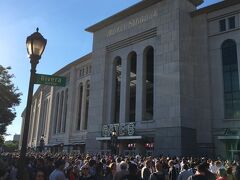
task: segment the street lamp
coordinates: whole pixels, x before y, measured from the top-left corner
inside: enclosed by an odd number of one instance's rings
[[[112,131],[111,138],[111,154],[114,155],[116,154],[117,150],[117,133],[115,129]]]
[[[36,67],[44,51],[47,41],[38,31],[39,30],[37,27],[36,32],[27,37],[26,42],[27,50],[31,65],[29,86],[27,102],[25,118],[24,122],[24,126],[22,140],[22,144],[20,154],[19,166],[19,170],[20,180],[24,180],[24,173],[26,165],[26,159],[27,145],[29,126],[30,116],[32,100],[33,90],[35,77],[36,71]]]

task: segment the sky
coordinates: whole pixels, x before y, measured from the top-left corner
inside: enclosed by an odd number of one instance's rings
[[[27,56],[26,45],[26,37],[32,34],[39,26],[39,31],[47,40],[47,45],[40,61],[37,67],[37,73],[46,74],[52,74],[54,73],[66,65],[92,51],[92,34],[85,31],[84,29],[140,1],[141,0],[70,0],[66,1],[62,0],[43,0],[39,1],[27,0],[8,0],[6,1],[2,0],[0,3],[0,64],[6,67],[11,66],[11,73],[15,75],[13,81],[23,95],[21,97],[21,104],[15,108],[17,115],[12,124],[8,128],[7,133],[10,134],[4,138],[7,140],[12,140],[14,134],[19,134],[21,127],[21,114],[26,105],[28,87],[30,72],[30,62]],[[207,6],[220,1],[221,0],[205,0],[201,7]],[[35,91],[37,87],[35,84]]]

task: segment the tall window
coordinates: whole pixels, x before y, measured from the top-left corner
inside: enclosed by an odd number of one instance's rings
[[[54,132],[53,130],[54,134],[56,134],[57,128],[58,115],[59,101],[59,93],[57,93],[56,102],[55,107],[56,107],[55,111],[55,115],[54,128]]]
[[[121,59],[122,58],[119,57],[115,58],[114,63],[114,82],[113,82],[115,87],[114,90],[115,90],[114,97],[114,120],[113,122],[115,123],[119,123],[120,111],[120,97],[121,81],[121,72],[122,70]]]
[[[222,60],[223,70],[224,90],[224,113],[225,119],[239,119],[240,117],[240,100],[239,79],[238,70],[237,51],[237,47],[235,41],[229,39],[229,40],[224,41],[222,45]]]
[[[79,101],[78,110],[77,125],[77,130],[80,130],[81,121],[82,109],[82,104],[83,90],[83,85],[84,84],[80,83],[79,88]]]
[[[67,111],[67,107],[68,97],[68,89],[66,89],[65,94],[64,106],[64,110],[63,113],[64,111],[63,121],[62,128],[62,132],[65,132],[66,126]]]
[[[226,31],[226,19],[223,19],[219,21],[219,26],[220,32]]]
[[[86,102],[85,111],[85,120],[83,125],[83,129],[86,130],[87,129],[88,117],[89,102],[90,88],[90,81],[87,81],[86,84],[86,99],[85,104]]]
[[[235,16],[228,18],[229,29],[234,29],[235,27]]]
[[[142,101],[144,102],[143,109],[143,120],[152,120],[153,118],[153,113],[154,91],[154,50],[152,46],[148,47],[144,50],[144,74],[143,93],[144,93],[143,96],[144,100]]]
[[[136,111],[135,113],[136,107],[136,79],[137,61],[137,54],[135,52],[131,52],[128,57],[130,67],[129,74],[129,88],[130,86],[129,95],[129,122],[133,122],[135,121],[135,117]]]

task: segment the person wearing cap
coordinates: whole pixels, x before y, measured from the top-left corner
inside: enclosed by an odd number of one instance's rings
[[[55,164],[55,170],[50,174],[49,179],[50,180],[67,180],[63,171],[65,166],[65,161],[61,159],[60,159],[56,161]]]

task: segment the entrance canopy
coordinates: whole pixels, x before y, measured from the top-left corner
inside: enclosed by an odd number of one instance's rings
[[[218,136],[217,138],[220,140],[239,140],[240,138],[240,136]]]
[[[138,139],[142,139],[142,136],[121,136],[117,137],[118,139],[119,140],[123,140]],[[99,141],[107,141],[112,139],[109,137],[96,137],[96,140]]]

